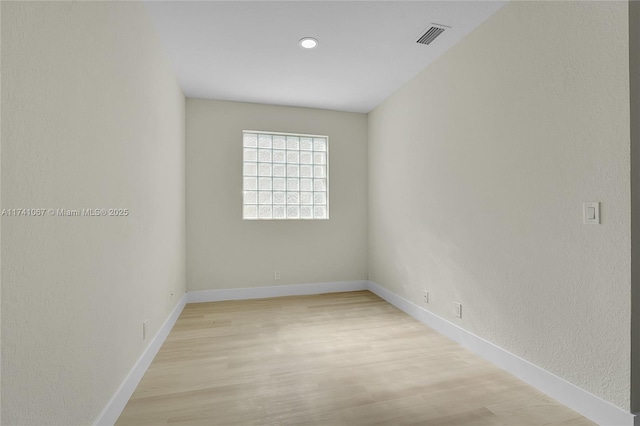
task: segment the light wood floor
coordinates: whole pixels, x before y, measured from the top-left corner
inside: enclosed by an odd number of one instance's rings
[[[117,425],[426,425],[594,425],[590,421],[426,327],[368,291],[347,293],[241,301],[188,304],[119,419]]]

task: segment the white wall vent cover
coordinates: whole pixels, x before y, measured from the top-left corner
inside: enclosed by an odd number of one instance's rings
[[[417,43],[428,45],[431,43],[446,30],[451,28],[446,26],[437,24],[431,24],[426,30],[422,32],[421,36],[418,38]]]

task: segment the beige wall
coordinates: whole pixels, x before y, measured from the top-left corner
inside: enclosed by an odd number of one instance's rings
[[[218,101],[187,99],[187,269],[188,291],[200,290],[356,280],[366,279],[367,115],[313,109]],[[242,221],[242,130],[256,130],[328,135],[330,147],[330,220]],[[280,270],[281,280],[274,281],[274,270]]]
[[[626,2],[512,2],[369,114],[369,273],[372,280],[501,347],[627,410],[630,406],[630,168],[628,34],[628,6]],[[582,202],[601,201],[603,224],[586,226],[582,222]],[[463,303],[463,319],[453,316],[453,301]],[[422,302],[423,288],[431,292],[431,304]]]
[[[129,217],[2,217],[2,420],[5,425],[88,425],[94,421],[185,291],[185,254],[184,99],[141,3],[85,2],[2,2],[2,192],[2,208],[129,208]],[[148,339],[142,340],[142,321],[148,320]]]
[[[630,87],[631,137],[631,198],[632,211],[631,224],[632,232],[631,236],[632,240],[632,292],[631,307],[632,311],[631,332],[632,346],[631,350],[632,362],[631,367],[632,371],[631,392],[631,412],[640,412],[640,3],[636,1],[629,1],[629,45]]]

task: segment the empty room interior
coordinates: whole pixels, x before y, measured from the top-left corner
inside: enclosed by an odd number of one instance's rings
[[[640,426],[640,402],[640,4],[634,1],[1,1],[0,6],[0,343],[0,424],[11,425],[585,425]]]

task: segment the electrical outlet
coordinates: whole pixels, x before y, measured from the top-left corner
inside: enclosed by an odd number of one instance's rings
[[[429,292],[425,290],[423,296],[424,301],[425,303],[429,303]]]
[[[461,303],[455,302],[454,303],[454,313],[456,317],[461,318],[462,318],[462,307]]]
[[[280,280],[280,271],[276,270],[275,272],[274,270],[274,280]]]
[[[146,340],[147,328],[147,321],[149,320],[144,320],[142,324],[142,337],[143,341]]]

